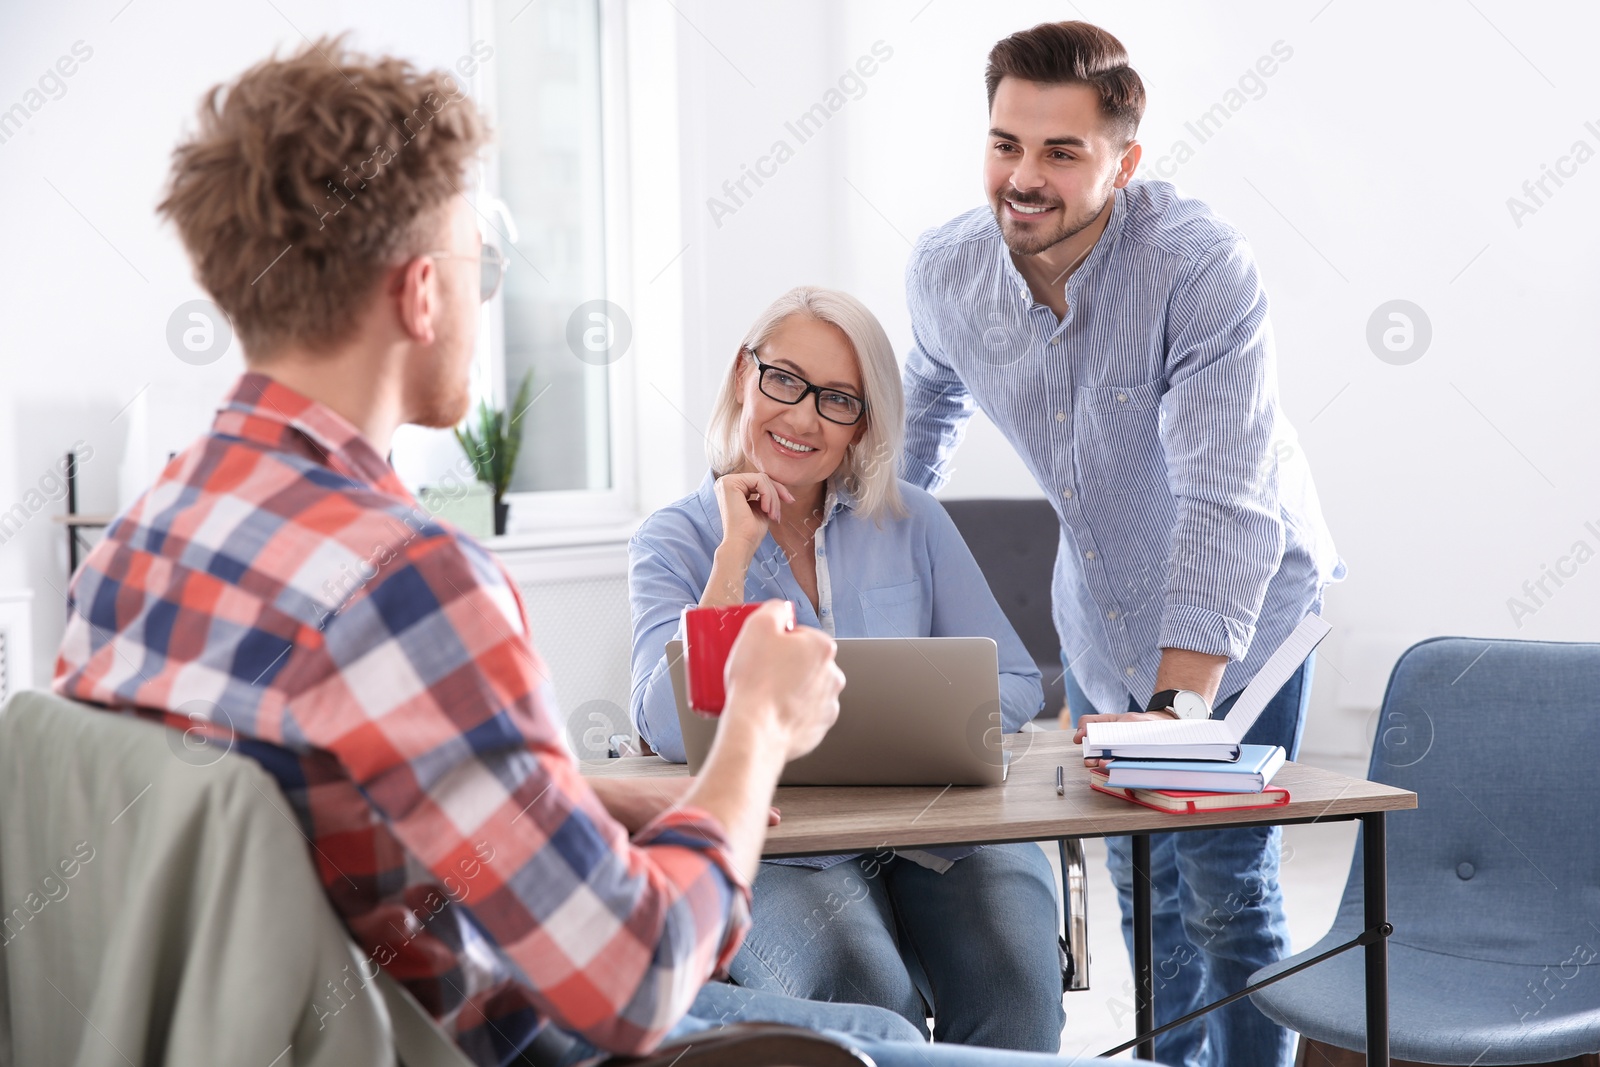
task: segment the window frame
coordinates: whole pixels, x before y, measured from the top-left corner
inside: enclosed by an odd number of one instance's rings
[[[506,492],[504,500],[511,505],[506,534],[488,542],[497,549],[600,543],[626,539],[639,522],[636,356],[639,346],[636,320],[634,338],[626,355],[605,367],[607,387],[607,428],[611,486],[605,489]],[[599,0],[599,41],[603,252],[606,299],[627,310],[634,306],[634,248],[630,207],[631,176],[628,101],[626,0]],[[510,403],[505,360],[505,302],[497,298],[488,310],[486,336],[474,358],[475,400],[482,396],[498,408]],[[499,129],[497,80],[492,64],[501,57],[494,16],[497,5],[538,0],[471,0],[472,40],[485,40],[496,53],[479,75],[476,95],[491,124]],[[499,146],[493,143],[483,157],[484,186],[489,198],[482,210],[487,217],[502,209]],[[538,264],[537,250],[523,249],[528,259]],[[508,250],[515,271],[518,251]]]

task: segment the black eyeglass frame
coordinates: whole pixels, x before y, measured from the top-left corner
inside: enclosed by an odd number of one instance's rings
[[[819,417],[837,425],[853,426],[857,424],[866,416],[869,405],[864,398],[835,387],[826,387],[815,385],[791,370],[762,362],[754,348],[745,345],[744,351],[749,354],[758,369],[758,389],[767,397],[779,403],[791,406],[801,403],[810,394]],[[847,397],[861,404],[861,409],[857,417],[849,422],[843,422],[826,414],[821,408],[821,396],[825,392]],[[806,388],[794,400],[786,400],[771,393],[765,387],[766,372],[770,370],[784,374],[803,384]]]

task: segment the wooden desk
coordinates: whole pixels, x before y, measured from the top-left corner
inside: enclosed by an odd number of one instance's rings
[[[1078,747],[1064,730],[1017,734],[1006,741],[1013,754],[1007,781],[1000,787],[779,787],[774,802],[782,811],[782,823],[769,831],[763,855],[775,857],[895,848],[1131,835],[1133,842],[1136,1000],[1139,1055],[1152,1060],[1154,1023],[1149,858],[1150,834],[1252,824],[1284,824],[1360,818],[1363,824],[1365,920],[1371,938],[1365,941],[1369,1064],[1389,1065],[1388,1038],[1386,875],[1383,816],[1386,811],[1416,808],[1415,793],[1294,763],[1284,765],[1272,782],[1291,791],[1291,802],[1283,806],[1194,816],[1166,814],[1093,791]],[[687,776],[687,768],[652,756],[582,763],[584,774],[596,777],[646,778]],[[1056,767],[1065,768],[1066,796],[1056,795]]]

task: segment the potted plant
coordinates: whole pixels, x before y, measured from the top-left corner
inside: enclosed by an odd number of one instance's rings
[[[519,421],[528,406],[533,375],[529,372],[523,379],[508,410],[491,409],[486,401],[480,400],[475,417],[469,417],[454,433],[473,468],[476,479],[490,487],[493,495],[494,531],[497,536],[505,535],[509,509],[503,498],[509,487],[520,447],[522,430]]]

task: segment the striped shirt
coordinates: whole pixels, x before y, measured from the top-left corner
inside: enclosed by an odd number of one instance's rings
[[[968,418],[980,408],[1007,437],[1060,516],[1061,532],[1053,584],[1054,613],[1066,663],[1098,711],[1125,711],[1130,696],[1142,706],[1152,693],[1163,647],[1229,657],[1218,697],[1238,692],[1305,614],[1319,608],[1325,586],[1345,575],[1325,525],[1307,464],[1280,406],[1266,295],[1248,246],[1237,230],[1167,183],[1137,180],[1118,192],[1106,228],[1087,258],[1065,283],[1066,317],[1037,302],[1014,263],[990,208],[976,209],[922,235],[907,267],[907,291],[915,341],[904,370],[908,420],[903,476],[930,490],[945,484]]]
[[[631,1053],[653,1048],[684,1013],[704,982],[731,959],[748,927],[749,890],[732,864],[721,824],[695,808],[667,812],[632,838],[607,814],[562,743],[544,664],[531,644],[521,597],[500,563],[477,542],[421,510],[377,451],[338,414],[261,374],[240,379],[206,435],[170,462],[153,487],[116,520],[74,577],[53,688],[64,696],[207,734],[262,763],[280,784],[308,840],[308,857],[363,954],[407,986],[478,1065],[510,1063],[548,1019],[603,1049]]]

